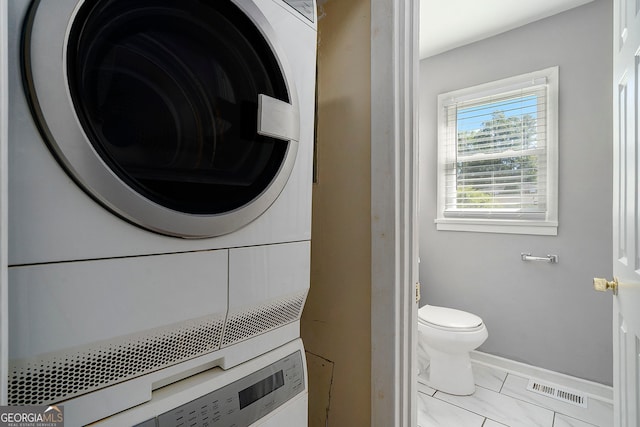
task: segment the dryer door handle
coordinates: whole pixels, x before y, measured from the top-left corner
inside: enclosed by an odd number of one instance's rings
[[[297,109],[291,104],[263,94],[259,94],[258,101],[257,134],[284,140],[290,140],[299,141],[300,132],[299,113]]]

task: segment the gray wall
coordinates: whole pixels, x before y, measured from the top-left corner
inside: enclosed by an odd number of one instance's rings
[[[592,288],[592,277],[612,277],[611,201],[612,197],[612,7],[611,0],[597,0],[583,6],[482,41],[423,60],[420,65],[420,240],[422,303],[458,308],[472,312],[483,318],[489,330],[489,338],[478,350],[536,366],[607,384],[612,384],[612,300],[609,294],[596,293]],[[549,67],[559,65],[559,227],[557,236],[542,236],[436,231],[434,221],[436,214],[437,94]],[[522,262],[520,252],[530,252],[535,255],[558,254],[560,264]]]

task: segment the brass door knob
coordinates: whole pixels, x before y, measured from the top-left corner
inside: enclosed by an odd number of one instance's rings
[[[595,290],[601,292],[605,292],[610,289],[615,296],[617,293],[619,283],[617,278],[614,278],[613,281],[609,281],[603,278],[593,278],[593,285]]]

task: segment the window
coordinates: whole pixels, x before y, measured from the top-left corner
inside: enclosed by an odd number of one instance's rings
[[[437,230],[444,230],[553,235],[557,235],[557,120],[558,66],[544,70],[443,94],[438,97],[439,121],[438,146],[438,203]]]

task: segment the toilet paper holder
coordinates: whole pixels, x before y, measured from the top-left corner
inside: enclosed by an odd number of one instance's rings
[[[532,256],[531,253],[521,253],[521,260],[524,261],[539,261],[551,263],[558,263],[558,256],[556,255],[536,256]]]

